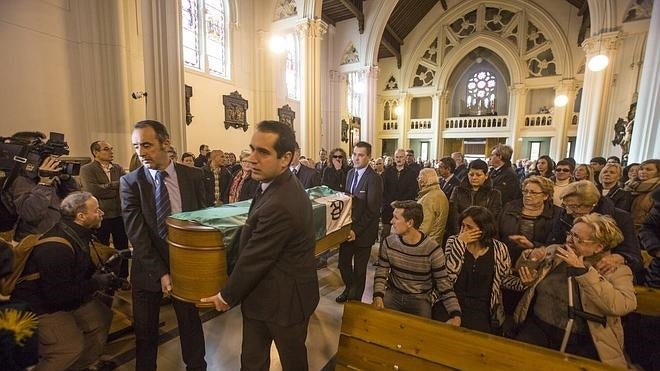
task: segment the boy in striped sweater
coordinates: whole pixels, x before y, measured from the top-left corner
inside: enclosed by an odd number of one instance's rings
[[[418,229],[423,219],[423,210],[421,205],[413,200],[393,202],[392,234],[386,238],[379,251],[379,262],[375,272],[374,285],[373,304],[380,309],[386,308],[430,318],[433,298],[437,297],[444,305],[450,318],[447,323],[457,326],[461,324],[461,310],[451,283],[448,278],[443,250],[434,240],[429,238]]]

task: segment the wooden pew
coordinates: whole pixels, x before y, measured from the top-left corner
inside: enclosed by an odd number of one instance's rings
[[[451,369],[472,370],[615,370],[616,368],[591,360],[495,336],[455,327],[436,321],[390,310],[378,310],[371,305],[353,301],[345,303],[338,351],[335,357],[336,370],[443,370]]]
[[[637,308],[635,312],[643,315],[654,316],[660,316],[660,290],[648,287],[642,286],[635,286],[636,293],[637,299]]]

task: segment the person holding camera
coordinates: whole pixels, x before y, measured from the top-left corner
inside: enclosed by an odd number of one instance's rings
[[[18,283],[12,294],[12,299],[27,303],[38,316],[39,360],[35,370],[48,370],[83,369],[91,366],[98,362],[109,331],[112,316],[111,309],[94,296],[96,291],[110,288],[120,281],[111,273],[97,272],[90,254],[93,234],[92,230],[99,227],[103,218],[103,213],[96,198],[89,192],[74,192],[67,196],[59,207],[63,219],[45,233],[42,238],[57,237],[64,239],[59,242],[45,242],[35,247],[27,261],[22,277],[38,273],[37,279],[26,279]]]
[[[30,234],[44,233],[53,227],[61,218],[59,209],[61,201],[70,193],[79,190],[78,185],[70,174],[64,173],[57,155],[44,154],[43,159],[40,163],[38,168],[31,163],[27,163],[13,182],[9,185],[8,190],[15,207],[18,218],[14,234],[14,240],[19,241]],[[35,132],[21,133],[13,134],[12,137],[32,142],[44,141],[46,137],[43,133]]]

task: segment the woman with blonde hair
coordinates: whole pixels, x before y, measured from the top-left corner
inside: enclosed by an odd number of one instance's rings
[[[612,217],[593,213],[576,218],[564,245],[553,245],[525,251],[517,264],[522,282],[529,285],[514,314],[514,322],[519,328],[516,339],[524,342],[594,359],[615,367],[628,368],[623,351],[624,338],[621,317],[635,310],[637,305],[633,283],[633,273],[627,265],[620,265],[604,275],[595,268],[602,259],[609,255],[611,250],[622,242],[624,237]]]
[[[250,154],[250,150],[242,150],[239,157],[241,169],[234,175],[230,185],[228,200],[231,203],[242,201],[254,198],[255,197],[259,181],[252,179],[251,174],[250,163],[245,160]]]
[[[587,180],[592,182],[593,183],[595,182],[593,172],[590,166],[586,164],[580,164],[575,167],[574,174],[573,174],[575,181]]]

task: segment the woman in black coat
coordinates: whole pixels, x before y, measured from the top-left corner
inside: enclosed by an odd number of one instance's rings
[[[340,148],[336,148],[331,151],[331,164],[323,169],[322,174],[321,184],[329,187],[338,192],[343,192],[345,187],[346,178],[349,168],[348,166],[346,152]]]

